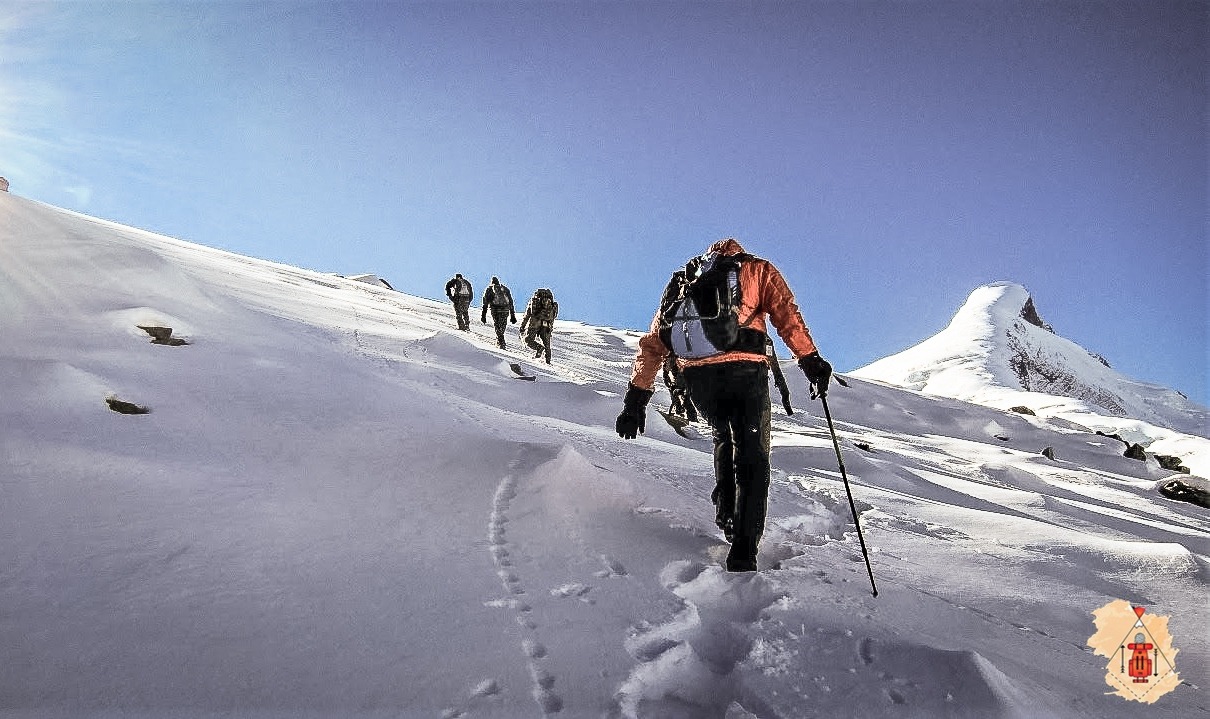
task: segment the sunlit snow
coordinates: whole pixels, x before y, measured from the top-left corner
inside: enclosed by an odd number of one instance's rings
[[[551,365],[533,361],[513,331],[503,352],[485,324],[459,333],[450,305],[416,296],[439,294],[444,276],[425,287],[387,287],[221,252],[0,194],[0,715],[7,717],[660,717],[1187,717],[1206,714],[1208,509],[1162,497],[1155,486],[1174,472],[1123,456],[1123,443],[1093,431],[1133,421],[1205,467],[1207,440],[1147,418],[1100,416],[1088,405],[1026,416],[997,405],[1000,377],[962,376],[970,398],[994,407],[855,378],[829,396],[879,591],[873,598],[828,430],[796,367],[786,363],[796,414],[775,408],[769,517],[756,574],[728,574],[719,566],[727,547],[713,524],[709,430],[697,424],[683,438],[651,410],[643,438],[624,442],[613,432],[638,334],[559,320]],[[1169,615],[1184,684],[1152,706],[1107,696],[1106,660],[1087,649],[1095,610],[1116,598]],[[142,326],[170,327],[182,346],[155,345]],[[107,397],[149,408],[138,416],[110,411]],[[575,318],[575,296],[562,296],[563,316]],[[517,382],[514,361],[538,379]],[[970,327],[957,346],[983,342]]]

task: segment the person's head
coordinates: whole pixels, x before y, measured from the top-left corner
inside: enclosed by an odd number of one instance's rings
[[[718,240],[711,245],[703,256],[714,255],[730,255],[744,252],[744,249],[737,239],[731,237]]]
[[[455,278],[458,279],[462,279],[462,277],[461,273],[456,273]]]
[[[490,283],[494,285],[498,285],[499,281],[498,277],[494,276],[492,276]]]

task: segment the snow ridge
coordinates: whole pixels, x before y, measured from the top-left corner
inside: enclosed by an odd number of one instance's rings
[[[855,370],[850,374],[931,394],[955,398],[1004,409],[1023,405],[1048,416],[1076,413],[1134,420],[1180,432],[1206,436],[1210,412],[1172,390],[1126,377],[1111,368],[1103,358],[1056,334],[1053,328],[1041,318],[1027,289],[1017,283],[999,282],[976,288],[945,329],[915,346]]]

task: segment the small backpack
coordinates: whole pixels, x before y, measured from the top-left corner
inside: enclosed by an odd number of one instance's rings
[[[764,354],[764,333],[740,327],[740,303],[739,268],[743,262],[753,259],[751,255],[739,254],[726,256],[705,255],[691,259],[684,269],[675,272],[666,287],[661,303],[660,338],[669,350],[686,359],[700,359],[739,349]]]

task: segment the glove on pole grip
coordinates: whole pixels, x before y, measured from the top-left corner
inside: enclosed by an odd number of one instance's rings
[[[798,363],[811,385],[811,398],[826,397],[829,380],[832,374],[832,366],[816,352],[800,357]]]

